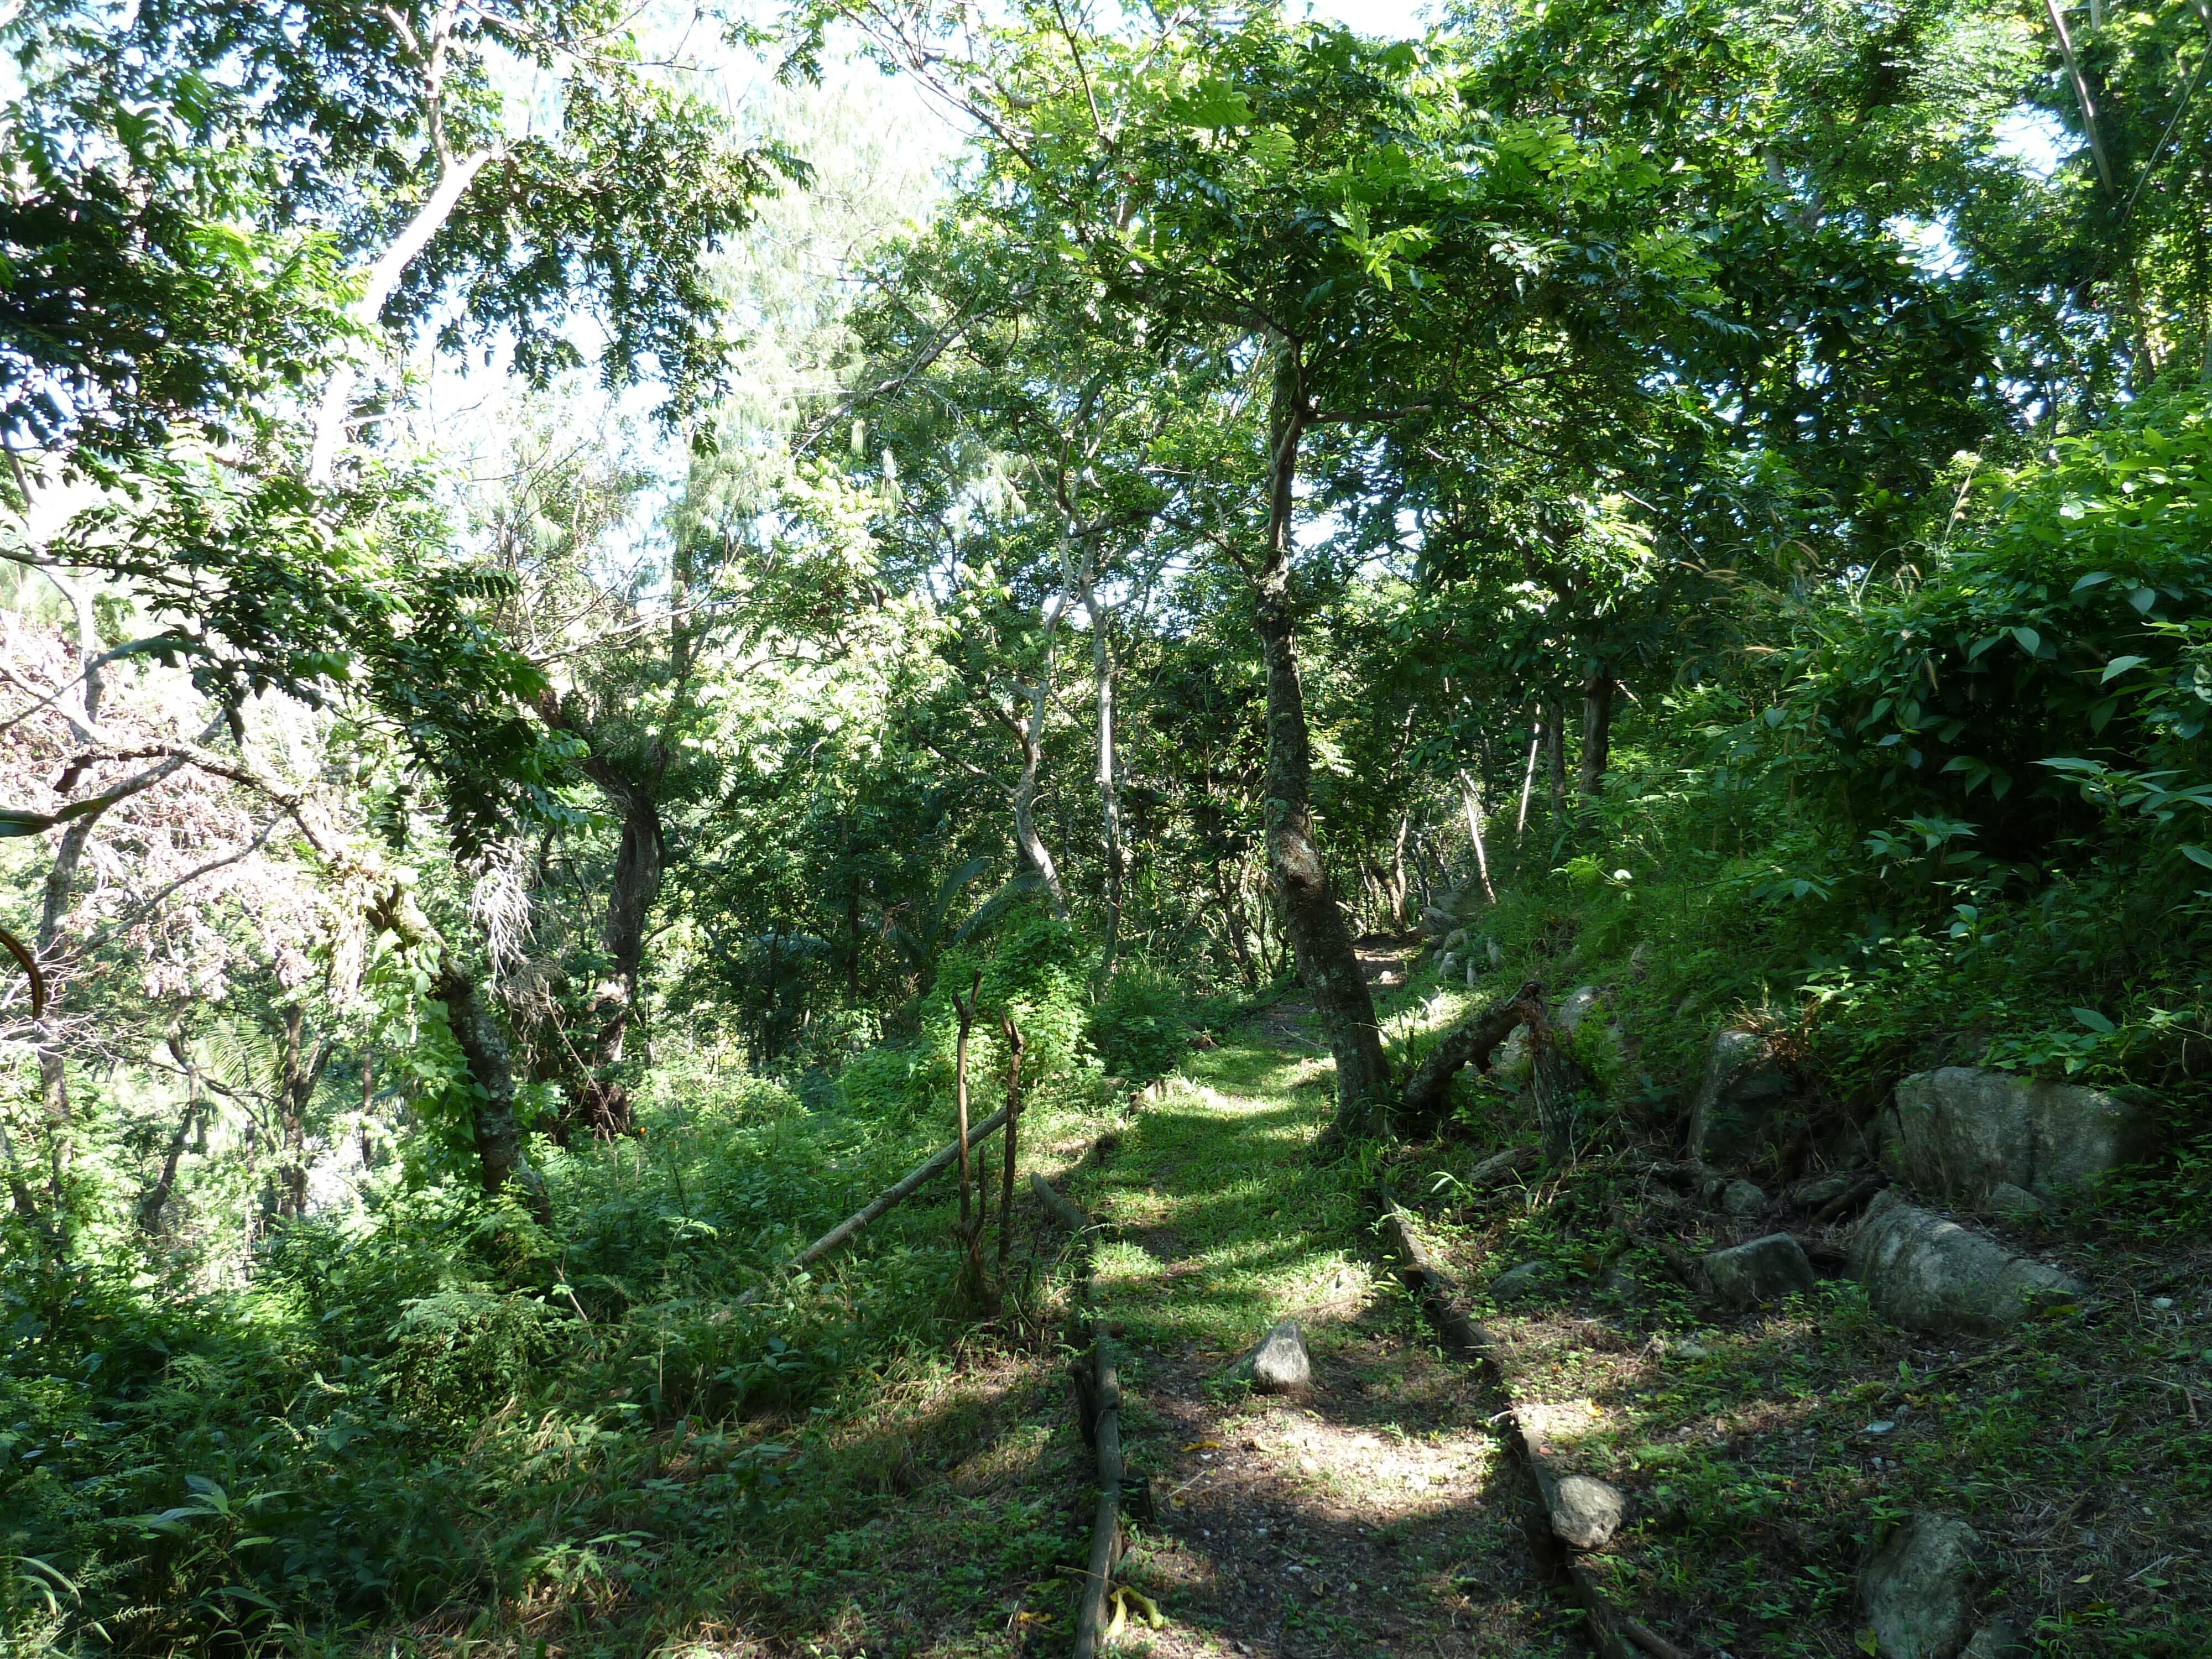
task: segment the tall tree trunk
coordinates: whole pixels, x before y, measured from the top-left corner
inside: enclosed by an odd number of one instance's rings
[[[1366,1137],[1385,1129],[1390,1078],[1372,1000],[1316,842],[1310,799],[1310,757],[1309,734],[1296,657],[1293,605],[1289,590],[1294,488],[1304,430],[1310,419],[1298,348],[1286,342],[1279,345],[1270,426],[1271,447],[1267,537],[1265,557],[1256,574],[1255,614],[1267,681],[1267,843],[1269,860],[1291,945],[1336,1062],[1338,1102],[1334,1128],[1346,1138]]]
[[[1543,738],[1552,820],[1555,835],[1565,821],[1566,789],[1564,735],[1565,716],[1564,700],[1556,696],[1546,702],[1543,714]]]
[[[1531,737],[1519,805],[1516,836],[1516,848],[1525,830],[1531,800],[1539,752],[1543,733],[1543,718],[1540,713],[1532,717]]]
[[[137,1224],[142,1231],[157,1239],[163,1231],[161,1216],[173,1188],[182,1152],[189,1141],[201,1109],[201,1079],[179,1029],[173,1028],[167,1036],[167,1048],[185,1073],[187,1083],[187,1103],[165,1152],[164,1161],[155,1183],[141,1198],[137,1207]]]
[[[479,1096],[475,1103],[473,1131],[483,1188],[495,1195],[513,1185],[534,1218],[544,1226],[551,1224],[550,1199],[543,1180],[526,1161],[522,1128],[515,1112],[514,1077],[507,1040],[474,975],[458,965],[447,953],[434,988],[447,1012],[449,1025]]]
[[[862,949],[860,878],[857,871],[849,873],[846,898],[845,918],[848,941],[845,965],[845,983],[848,1007],[858,1008],[860,999],[860,972]]]
[[[1610,729],[1617,682],[1601,666],[1593,668],[1585,678],[1578,785],[1585,820],[1594,815],[1595,802],[1603,791],[1605,777],[1609,768]]]
[[[1479,877],[1486,897],[1492,905],[1496,905],[1497,898],[1487,866],[1486,851],[1482,833],[1482,812],[1479,781],[1463,768],[1458,773],[1463,808]]]
[[[593,991],[592,1006],[600,1021],[594,1044],[594,1064],[603,1068],[619,1064],[639,991],[650,909],[660,889],[665,848],[662,829],[654,801],[647,789],[623,784],[617,798],[623,812],[623,828],[609,891],[601,941],[609,971]]]
[[[1102,975],[1110,975],[1117,954],[1122,914],[1125,871],[1116,752],[1115,668],[1106,632],[1105,612],[1097,600],[1093,586],[1086,578],[1083,595],[1092,637],[1097,705],[1097,782],[1099,789],[1104,880],[1105,934],[1102,953]]]
[[[1406,853],[1411,818],[1410,811],[1401,812],[1395,839],[1385,885],[1389,904],[1390,925],[1394,930],[1404,931],[1408,922],[1407,900],[1408,890]]]
[[[1070,913],[1056,865],[1036,826],[1036,812],[1042,757],[1042,729],[1048,704],[1049,685],[1043,682],[1020,689],[1030,707],[1026,717],[1011,720],[1022,757],[1022,769],[1010,793],[1016,839],[1019,850],[1044,885],[1055,916],[1065,921]]]

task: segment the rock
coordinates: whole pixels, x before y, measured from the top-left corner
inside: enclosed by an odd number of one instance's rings
[[[1640,980],[1647,974],[1647,963],[1649,950],[1649,941],[1640,941],[1632,951],[1628,961],[1632,974]]]
[[[1924,1190],[1978,1199],[2002,1182],[2044,1194],[2083,1187],[2115,1169],[2148,1158],[2155,1124],[2149,1109],[2103,1091],[1977,1068],[1947,1067],[1905,1078],[1896,1089],[1896,1171]]]
[[[1589,1475],[1570,1472],[1577,1431],[1587,1426],[1588,1419],[1583,1413],[1588,1403],[1558,1405],[1523,1402],[1515,1408],[1521,1443],[1539,1488],[1553,1534],[1571,1548],[1583,1552],[1601,1549],[1611,1540],[1626,1516],[1626,1496],[1606,1481]]]
[[[1541,1261],[1529,1261],[1510,1268],[1492,1280],[1489,1287],[1489,1294],[1493,1300],[1501,1304],[1520,1300],[1537,1291],[1549,1274],[1548,1264]]]
[[[1984,1626],[1968,1641],[1960,1659],[2030,1659],[2032,1650],[2021,1626],[2008,1616],[2000,1616]]]
[[[1303,1395],[1311,1391],[1311,1369],[1310,1357],[1299,1322],[1295,1319],[1285,1319],[1271,1328],[1250,1356],[1250,1374],[1254,1392],[1263,1395]]]
[[[1729,1182],[1721,1194],[1721,1207],[1725,1214],[1741,1218],[1754,1216],[1766,1206],[1766,1195],[1762,1188],[1749,1181],[1741,1179]]]
[[[1993,1335],[2009,1327],[2045,1301],[2071,1299],[2083,1293],[2083,1286],[2057,1269],[2014,1255],[1994,1242],[1931,1212],[1912,1206],[1890,1191],[1880,1194],[1869,1207],[1851,1244],[1850,1266],[1876,1312],[1902,1328],[1939,1334]]]
[[[1851,1176],[1835,1174],[1803,1183],[1790,1194],[1796,1205],[1808,1211],[1814,1211],[1844,1194],[1852,1185]]]
[[[1423,931],[1433,937],[1441,939],[1451,933],[1457,926],[1452,916],[1433,905],[1425,906],[1420,915],[1420,926]]]
[[[1457,964],[1457,958],[1455,953],[1447,951],[1437,958],[1437,970],[1439,979],[1450,977]]]
[[[1584,985],[1576,988],[1561,1002],[1552,1016],[1553,1026],[1569,1032],[1575,1031],[1587,1015],[1602,1001],[1607,994],[1601,988],[1593,985]]]
[[[1976,1559],[1982,1540],[1972,1527],[1955,1518],[1920,1513],[1896,1530],[1872,1559],[1862,1577],[1862,1599],[1882,1659],[1956,1659],[1972,1629]]]
[[[1492,969],[1495,970],[1503,969],[1505,960],[1505,951],[1496,940],[1485,940],[1486,954]]]
[[[1775,1111],[1796,1094],[1796,1079],[1777,1058],[1770,1038],[1749,1030],[1726,1029],[1716,1033],[1709,1048],[1706,1065],[1692,1104],[1687,1150],[1691,1160],[1731,1162],[1753,1151]]]
[[[1777,1233],[1706,1255],[1703,1263],[1708,1282],[1719,1297],[1740,1307],[1750,1307],[1813,1291],[1816,1281],[1809,1261],[1798,1241],[1787,1233]]]
[[[1599,1286],[1601,1294],[1620,1302],[1629,1302],[1636,1299],[1642,1288],[1638,1277],[1625,1261],[1616,1261],[1606,1270]]]
[[[1984,1203],[1984,1209],[1990,1214],[2007,1217],[2024,1216],[2035,1217],[2044,1214],[2047,1207],[2044,1200],[2009,1182],[1998,1183],[1990,1188]]]
[[[1465,1183],[1469,1191],[1480,1192],[1509,1184],[1522,1173],[1540,1163],[1541,1152],[1540,1146],[1530,1145],[1504,1150],[1484,1159],[1469,1172]]]
[[[1559,1480],[1547,1496],[1552,1530],[1564,1543],[1577,1550],[1591,1551],[1603,1548],[1618,1530],[1626,1514],[1626,1502],[1622,1493],[1605,1481],[1588,1475],[1571,1474]]]
[[[1442,940],[1443,948],[1456,951],[1464,948],[1468,942],[1468,934],[1464,927],[1455,929]]]

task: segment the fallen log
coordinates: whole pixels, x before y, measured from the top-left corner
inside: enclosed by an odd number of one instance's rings
[[[1440,1332],[1472,1357],[1494,1364],[1493,1338],[1455,1302],[1456,1283],[1427,1250],[1413,1230],[1410,1214],[1399,1206],[1386,1183],[1378,1189],[1382,1229],[1408,1265],[1401,1270],[1401,1280],[1419,1297],[1424,1314]]]
[[[1033,1171],[1030,1177],[1032,1190],[1057,1225],[1072,1235],[1079,1234],[1092,1224],[1091,1219],[1068,1200],[1055,1190],[1042,1174]]]
[[[959,1160],[963,1148],[961,1141],[956,1140],[784,1263],[782,1272],[804,1268],[840,1247],[863,1227],[893,1207]],[[970,1127],[966,1145],[971,1150],[1006,1122],[1006,1112],[1004,1109]],[[741,1304],[757,1300],[764,1287],[756,1284],[736,1298]]]
[[[1096,1410],[1091,1434],[1096,1449],[1099,1488],[1095,1514],[1092,1547],[1079,1607],[1074,1650],[1075,1659],[1095,1659],[1099,1650],[1105,1605],[1120,1541],[1120,1509],[1124,1471],[1117,1425],[1121,1401],[1117,1369],[1112,1359],[1103,1314],[1095,1318],[1090,1405]]]
[[[1583,1607],[1594,1646],[1601,1659],[1632,1659],[1630,1644],[1658,1659],[1690,1659],[1684,1651],[1608,1601],[1594,1574],[1572,1559],[1568,1543],[1553,1531],[1554,1492],[1559,1483],[1540,1448],[1541,1437],[1517,1404],[1505,1414],[1510,1437],[1522,1448],[1543,1499],[1546,1516],[1539,1534],[1557,1557],[1576,1598]],[[1419,1299],[1423,1312],[1434,1328],[1504,1381],[1499,1353],[1490,1334],[1455,1304],[1456,1280],[1434,1259],[1414,1230],[1413,1216],[1396,1203],[1386,1182],[1377,1188],[1382,1230],[1406,1263],[1400,1272],[1401,1279]]]

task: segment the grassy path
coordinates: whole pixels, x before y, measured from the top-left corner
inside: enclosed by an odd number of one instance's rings
[[[1579,1650],[1569,1615],[1539,1589],[1520,1521],[1525,1478],[1507,1459],[1493,1419],[1502,1403],[1462,1361],[1441,1355],[1376,1255],[1356,1167],[1315,1167],[1305,1154],[1330,1108],[1330,1074],[1294,1015],[1249,1024],[1185,1066],[1186,1079],[1120,1132],[1109,1153],[1078,1178],[1077,1196],[1118,1229],[1098,1258],[1099,1286],[1121,1340],[1132,1468],[1149,1478],[1154,1516],[1139,1523],[1124,1576],[1158,1599],[1171,1625],[1130,1646],[1163,1655],[1528,1654]],[[1257,1396],[1229,1376],[1234,1361],[1273,1321],[1299,1318],[1315,1361],[1315,1392],[1301,1401]]]

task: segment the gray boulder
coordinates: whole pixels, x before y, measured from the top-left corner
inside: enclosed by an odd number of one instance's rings
[[[1553,1533],[1571,1548],[1586,1551],[1601,1550],[1615,1534],[1626,1515],[1626,1501],[1620,1492],[1602,1480],[1582,1474],[1570,1474],[1548,1484],[1545,1493]]]
[[[1721,1193],[1721,1209],[1728,1215],[1741,1218],[1754,1216],[1766,1206],[1766,1195],[1763,1189],[1750,1181],[1740,1179],[1729,1182]]]
[[[1767,1122],[1796,1092],[1796,1080],[1777,1058],[1771,1039],[1752,1031],[1728,1028],[1716,1033],[1709,1047],[1706,1064],[1692,1104],[1687,1155],[1693,1161],[1735,1162],[1754,1149]]]
[[[1977,1068],[1947,1067],[1907,1078],[1897,1086],[1895,1117],[1888,1121],[1884,1152],[1895,1171],[1925,1190],[1977,1200],[2002,1182],[2043,1194],[2081,1188],[2123,1164],[2142,1161],[2149,1154],[2154,1122],[2148,1109],[2103,1091]]]
[[[1940,1334],[1995,1335],[2045,1302],[2069,1300],[2084,1293],[2081,1285],[2055,1267],[2016,1256],[1993,1241],[1933,1212],[1906,1204],[1892,1191],[1877,1196],[1854,1237],[1849,1261],[1876,1312],[1901,1328]]]
[[[1810,1263],[1799,1243],[1788,1233],[1777,1233],[1706,1255],[1703,1263],[1707,1280],[1717,1297],[1737,1306],[1748,1308],[1813,1291],[1816,1282]]]
[[[1303,1395],[1311,1391],[1311,1368],[1310,1356],[1298,1321],[1285,1318],[1269,1329],[1250,1357],[1250,1374],[1254,1392],[1264,1395]]]
[[[1972,1527],[1956,1518],[1917,1514],[1892,1534],[1869,1564],[1862,1577],[1862,1598],[1882,1659],[1956,1659],[1972,1629],[1977,1558],[1982,1540]]]

